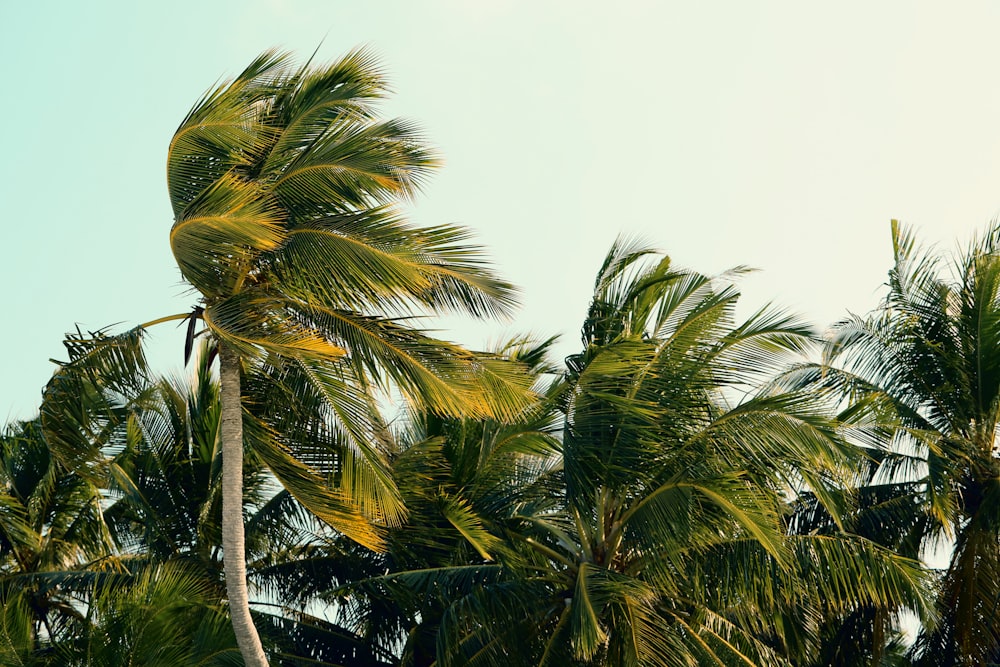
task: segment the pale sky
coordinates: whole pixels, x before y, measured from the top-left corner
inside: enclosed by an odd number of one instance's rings
[[[0,57],[5,64],[0,129],[0,204],[5,252],[0,274],[6,296],[0,418],[32,417],[55,358],[63,359],[62,335],[74,327],[129,326],[192,306],[166,241],[172,219],[165,186],[165,152],[173,131],[202,92],[220,78],[238,73],[257,53],[277,45],[306,58],[320,45],[318,57],[327,61],[361,44],[378,53],[396,91],[385,112],[417,121],[447,161],[410,213],[420,224],[459,223],[473,228],[503,276],[523,289],[523,307],[514,322],[473,326],[450,320],[441,335],[477,347],[516,331],[563,335],[559,355],[574,353],[596,270],[611,241],[621,233],[639,235],[670,254],[678,264],[709,273],[746,263],[761,270],[744,282],[745,300],[754,305],[775,300],[824,327],[850,310],[861,313],[875,307],[890,264],[889,220],[895,216],[918,228],[923,239],[951,250],[985,227],[1000,209],[1000,4],[970,2],[691,2],[488,0],[350,2],[318,1],[22,2],[0,3]],[[166,371],[180,367],[180,338],[170,324],[153,336],[154,356]]]

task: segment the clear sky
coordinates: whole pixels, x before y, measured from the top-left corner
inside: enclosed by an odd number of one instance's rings
[[[842,315],[874,308],[890,262],[889,219],[902,218],[949,251],[986,226],[1000,208],[1000,4],[981,2],[691,2],[487,0],[350,2],[274,0],[141,2],[9,1],[0,3],[0,58],[5,62],[0,127],[0,208],[4,253],[0,268],[5,304],[0,418],[31,417],[68,329],[134,324],[188,308],[195,302],[182,285],[166,239],[172,221],[165,185],[165,151],[174,130],[199,95],[220,78],[237,73],[259,52],[275,45],[308,57],[322,41],[318,57],[327,60],[361,44],[378,52],[396,91],[385,112],[417,120],[447,161],[410,213],[418,223],[462,223],[475,229],[502,274],[523,289],[523,306],[515,322],[474,326],[449,321],[441,335],[478,347],[515,330],[564,335],[559,354],[574,352],[596,269],[611,241],[621,233],[639,235],[668,252],[677,263],[710,273],[743,263],[762,269],[743,284],[748,303],[775,301],[803,313],[821,329]],[[152,338],[165,371],[180,366],[179,336],[170,326]]]

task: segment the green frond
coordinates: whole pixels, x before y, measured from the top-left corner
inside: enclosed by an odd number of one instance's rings
[[[388,455],[391,449],[387,428],[382,421],[373,397],[362,380],[352,374],[350,366],[302,359],[290,361],[273,358],[249,375],[246,390],[246,404],[251,411],[265,421],[294,457],[334,483],[342,494],[353,498],[366,516],[378,517],[388,525],[399,525],[404,515],[404,508],[388,466]]]
[[[613,243],[597,273],[594,288],[595,293],[602,293],[625,275],[631,266],[645,257],[657,253],[655,249],[638,239],[619,236]]]
[[[239,284],[251,270],[261,252],[277,248],[284,240],[283,213],[257,184],[226,174],[216,180],[188,205],[182,215],[178,215],[170,232],[170,245],[182,274],[186,280],[208,297],[226,297],[239,288]]]
[[[792,536],[791,543],[799,569],[812,584],[818,601],[836,611],[841,611],[859,604],[884,605],[892,609],[907,608],[913,610],[925,621],[933,620],[937,614],[931,604],[930,577],[918,561],[903,557],[866,539],[847,535],[833,536],[812,535],[808,536]],[[870,573],[879,573],[877,577],[869,576]]]
[[[190,111],[176,131],[168,149],[167,162],[167,183],[175,217],[182,217],[190,203],[234,169],[245,167],[274,141],[273,132],[261,123],[267,98],[274,93],[275,83],[283,77],[290,55],[269,50],[256,58],[236,79],[222,83],[205,94]]]
[[[141,403],[148,372],[142,341],[144,330],[138,327],[121,334],[111,336],[103,330],[85,334],[79,331],[68,335],[65,344],[70,356],[69,362],[61,363],[44,389],[40,415],[41,429],[51,453],[71,470],[91,481],[102,479],[105,454],[121,444],[127,436],[127,419],[131,402]]]
[[[483,527],[482,520],[474,512],[469,502],[461,497],[451,496],[447,494],[441,494],[439,498],[440,506],[443,515],[454,528],[459,531],[462,535],[483,559],[489,561],[494,560],[492,553],[499,544],[500,540]]]
[[[270,260],[276,281],[289,293],[309,301],[338,309],[358,303],[368,308],[384,305],[395,310],[405,306],[414,294],[430,289],[431,284],[415,254],[415,248],[402,243],[410,233],[399,221],[382,211],[337,216],[295,227],[289,234],[288,241]]]
[[[214,603],[215,591],[202,577],[177,567],[165,567],[145,570],[131,577],[111,579],[95,585],[91,594],[86,626],[79,636],[56,646],[56,655],[66,664],[76,664],[85,655],[86,664],[101,667],[130,664],[140,664],[161,667],[183,664],[219,667],[242,664],[227,617]],[[107,637],[117,637],[118,641],[108,642]]]
[[[699,640],[698,647],[707,653],[706,660],[716,661],[720,665],[734,664],[749,667],[783,667],[789,664],[778,651],[740,625],[733,622],[724,615],[711,611],[706,611],[696,627],[691,627],[692,633],[696,633]]]
[[[516,303],[514,288],[494,275],[489,269],[482,251],[466,242],[468,232],[457,227],[447,226],[419,229],[408,225],[389,209],[377,209],[326,216],[297,225],[290,231],[287,244],[265,259],[277,285],[288,294],[305,301],[331,308],[350,308],[364,312],[411,313],[414,309],[429,308],[438,312],[463,312],[482,317],[508,314]]]
[[[0,664],[9,665],[13,667],[28,666],[34,664],[31,656],[35,648],[35,642],[34,631],[30,609],[30,600],[22,593],[0,591]]]
[[[356,500],[347,496],[339,489],[332,487],[328,479],[292,457],[265,425],[245,418],[244,423],[246,439],[255,456],[259,457],[289,493],[318,518],[356,542],[376,551],[384,547],[382,531],[377,524],[383,517],[367,517],[362,514]]]
[[[285,303],[268,293],[245,290],[209,306],[203,314],[204,322],[213,334],[248,358],[258,357],[263,352],[294,358],[304,358],[334,362],[344,357],[346,350],[328,340],[313,328],[296,318],[294,311],[290,311]]]
[[[261,171],[266,174],[279,173],[300,153],[306,150],[335,123],[342,122],[353,124],[369,121],[375,118],[373,104],[384,96],[386,89],[383,75],[373,55],[362,48],[350,52],[335,62],[325,66],[313,67],[308,62],[293,75],[279,93],[274,113],[278,115],[276,123],[283,129]]]
[[[414,195],[428,174],[439,162],[434,152],[426,148],[422,137],[414,124],[399,120],[377,122],[350,122],[350,118],[340,118],[331,124],[281,169],[273,184],[273,191],[286,208],[309,216],[324,211],[348,212],[391,203]]]
[[[64,344],[69,355],[69,362],[56,362],[61,369],[81,376],[91,383],[117,393],[124,394],[135,392],[143,386],[149,374],[142,343],[145,332],[141,326],[119,334],[110,335],[106,329],[85,333],[80,330],[67,334]]]
[[[575,657],[587,661],[593,658],[603,646],[609,637],[599,621],[592,597],[591,567],[584,563],[578,567],[573,595],[569,603],[571,608],[570,617],[570,622],[572,630],[572,640]]]

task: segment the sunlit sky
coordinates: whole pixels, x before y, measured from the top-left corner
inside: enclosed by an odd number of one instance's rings
[[[68,329],[131,325],[189,308],[196,300],[182,285],[166,239],[172,221],[165,185],[165,152],[173,131],[200,94],[220,78],[238,73],[259,51],[276,46],[327,61],[361,44],[378,53],[396,91],[385,112],[417,121],[447,162],[409,212],[419,224],[460,223],[473,228],[502,275],[522,289],[522,307],[514,321],[499,324],[437,323],[443,336],[477,348],[515,331],[563,335],[559,356],[574,352],[595,272],[610,243],[621,233],[640,236],[665,251],[679,264],[710,273],[744,263],[761,269],[742,285],[749,305],[774,301],[806,315],[820,330],[849,311],[864,312],[875,306],[890,263],[889,220],[895,216],[918,228],[922,238],[951,252],[989,224],[1000,206],[1000,5],[992,3],[870,2],[809,3],[795,2],[398,1],[22,2],[0,2],[0,52],[4,74],[0,129],[0,208],[5,252],[0,267],[5,300],[0,418],[32,417]],[[154,357],[165,372],[180,369],[180,335],[169,325],[153,335]]]

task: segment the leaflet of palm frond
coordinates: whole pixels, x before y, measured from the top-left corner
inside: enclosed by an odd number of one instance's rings
[[[807,577],[816,583],[815,591],[823,605],[842,610],[852,605],[866,604],[913,609],[923,620],[932,621],[937,613],[929,603],[931,579],[918,561],[900,556],[863,538],[849,537],[839,539],[823,536],[796,536],[792,541],[800,567],[806,568]],[[865,577],[861,573],[877,571],[883,575],[877,578]]]
[[[687,629],[691,633],[687,637],[691,653],[702,656],[701,661],[708,663],[724,663],[763,665],[774,667],[784,667],[789,664],[782,652],[755,634],[747,631],[745,626],[734,622],[726,614],[706,610],[697,615],[696,622],[689,625]],[[688,623],[681,623],[682,627]]]
[[[800,317],[776,309],[762,308],[724,336],[717,348],[713,352],[713,357],[720,367],[720,380],[724,382],[758,384],[788,367],[789,354],[805,356],[812,350],[815,334],[812,327]]]
[[[439,507],[442,514],[448,521],[466,540],[484,560],[491,561],[495,559],[493,554],[502,541],[484,527],[482,518],[477,515],[468,500],[459,496],[455,496],[445,493],[439,493]]]
[[[5,492],[21,503],[25,503],[49,470],[50,462],[50,454],[44,440],[38,418],[30,421],[18,422],[7,425],[0,434],[0,475],[3,480]]]

